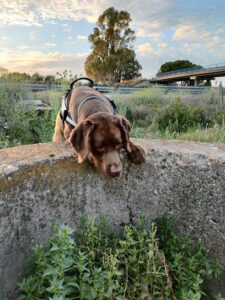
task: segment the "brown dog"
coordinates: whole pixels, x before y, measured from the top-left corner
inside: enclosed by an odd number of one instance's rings
[[[113,107],[107,97],[90,87],[83,86],[73,88],[71,95],[68,108],[72,122],[74,122],[75,128],[63,121],[62,113],[59,112],[56,121],[55,132],[53,138],[53,142],[58,143],[65,142],[70,144],[75,152],[78,156],[78,163],[82,163],[87,159],[95,165],[102,175],[106,178],[119,177],[122,172],[122,165],[120,159],[120,151],[123,146],[126,150],[129,158],[134,164],[139,164],[145,161],[145,152],[141,147],[130,140],[129,135],[131,127],[128,120],[121,116],[113,114]]]

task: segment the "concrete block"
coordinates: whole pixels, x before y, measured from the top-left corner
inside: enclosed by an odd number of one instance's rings
[[[120,179],[104,180],[89,163],[78,165],[76,159],[69,146],[59,145],[49,143],[23,146],[0,150],[0,299],[15,299],[18,290],[16,284],[22,280],[26,270],[29,256],[34,245],[47,240],[51,230],[52,223],[56,220],[75,228],[82,213],[93,216],[105,215],[109,223],[119,232],[124,224],[129,222],[136,224],[140,215],[145,216],[149,223],[164,215],[171,215],[175,222],[175,230],[179,233],[188,233],[192,240],[204,243],[210,256],[218,258],[225,266],[225,145],[198,143],[183,141],[151,140],[135,140],[146,149],[147,157],[146,162],[139,166],[131,164],[123,153],[124,172]],[[215,293],[219,290],[225,297],[224,274],[211,286]]]

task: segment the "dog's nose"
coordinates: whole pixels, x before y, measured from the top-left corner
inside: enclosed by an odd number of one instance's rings
[[[113,164],[109,166],[109,172],[112,177],[116,177],[120,176],[122,169],[122,167],[118,164]]]

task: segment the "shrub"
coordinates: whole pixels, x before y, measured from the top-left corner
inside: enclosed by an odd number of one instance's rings
[[[17,84],[13,85],[8,85],[0,86],[0,148],[10,147],[24,144],[28,144],[44,142],[48,142],[52,140],[55,124],[56,116],[60,108],[62,96],[62,91],[61,93],[53,91],[47,92],[32,93],[28,89],[24,89],[21,85]],[[41,94],[44,103],[48,102],[52,108],[52,112],[44,112],[40,113],[36,111],[34,106],[27,111],[23,99],[33,99],[33,97],[41,98]]]
[[[163,251],[165,256],[167,260],[168,266],[174,287],[174,292],[178,300],[179,299],[201,299],[201,285],[203,281],[204,276],[211,275],[216,278],[220,269],[218,260],[214,261],[212,259],[206,258],[204,248],[202,244],[197,246],[193,247],[193,242],[189,239],[187,235],[179,236],[171,230],[173,223],[170,218],[163,218],[158,220],[158,226],[159,248]]]
[[[187,106],[183,104],[179,97],[172,101],[171,100],[167,107],[157,113],[154,122],[163,133],[167,128],[171,132],[186,132],[188,128],[205,127],[213,126],[213,122],[207,118],[202,108],[198,106],[195,107],[191,106]]]
[[[17,300],[46,299],[54,300],[75,299],[130,299],[199,299],[203,293],[201,286],[203,276],[208,274],[217,275],[220,269],[217,261],[213,261],[205,257],[203,246],[194,247],[187,237],[179,237],[172,232],[170,219],[161,219],[158,223],[158,240],[156,236],[157,230],[154,225],[147,231],[145,222],[142,218],[140,224],[136,229],[131,225],[125,225],[122,237],[118,239],[106,224],[103,218],[96,222],[82,217],[79,230],[74,234],[73,230],[65,226],[54,225],[52,235],[47,248],[42,245],[36,246],[31,261],[31,269],[29,274],[20,285],[21,294]]]

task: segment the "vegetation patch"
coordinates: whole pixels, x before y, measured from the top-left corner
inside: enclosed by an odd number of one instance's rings
[[[47,246],[40,245],[36,246],[30,263],[30,272],[20,285],[21,294],[17,300],[46,299],[54,300],[75,299],[119,299],[177,299],[181,300],[200,299],[204,293],[202,289],[203,278],[207,275],[217,276],[221,268],[217,260],[212,260],[206,257],[203,245],[194,246],[187,236],[178,236],[172,230],[172,221],[168,218],[163,218],[158,221],[157,226],[153,226],[148,230],[145,221],[142,217],[139,226],[126,225],[119,239],[101,217],[98,221],[82,217],[77,232],[63,225],[59,227],[56,223],[53,227],[53,233]],[[218,300],[223,298],[218,296]]]
[[[0,86],[0,148],[19,146],[20,145],[47,142],[51,141],[54,131],[56,117],[60,107],[63,92],[52,91],[35,93],[19,84]],[[24,101],[25,99],[33,100],[39,99],[51,106],[52,111],[46,112],[38,112],[33,104],[28,111]]]
[[[118,109],[118,113],[126,117],[131,122],[132,126],[131,136],[136,138],[159,139],[181,139],[195,141],[214,143],[225,143],[225,107],[223,102],[219,108],[214,103],[216,96],[216,90],[210,89],[204,93],[196,95],[187,92],[177,93],[166,93],[159,88],[152,88],[142,91],[124,95],[112,95]]]
[[[196,141],[214,143],[225,143],[225,107],[223,102],[219,108],[214,103],[217,94],[214,89],[209,89],[206,93],[195,95],[186,92],[180,93],[167,93],[159,88],[151,88],[145,90],[128,94],[119,94],[115,93],[108,96],[115,101],[117,108],[117,113],[127,118],[130,122],[132,126],[131,137],[153,139],[182,139]],[[61,103],[64,92],[53,90],[33,92],[19,83],[11,85],[0,85],[0,148],[11,147],[26,144],[48,142],[52,141],[54,130],[56,117],[61,106]],[[24,100],[40,100],[51,107],[51,111],[45,112],[37,112],[33,106],[27,111]]]
[[[182,102],[179,97],[170,101],[168,106],[162,110],[158,111],[154,119],[154,122],[158,127],[160,131],[164,132],[168,129],[171,132],[179,132],[177,133],[186,132],[190,128],[195,128],[199,127],[203,128],[212,127],[213,123],[212,119],[208,118],[205,113],[203,108],[199,106],[188,106]]]

